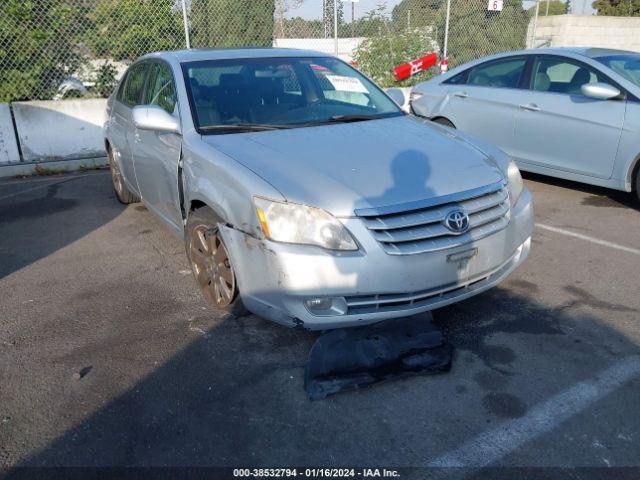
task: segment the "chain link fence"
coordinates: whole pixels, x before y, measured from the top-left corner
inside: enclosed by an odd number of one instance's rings
[[[0,5],[0,102],[65,98],[76,96],[107,96],[130,61],[147,52],[186,48],[183,0],[1,0]],[[186,0],[187,28],[193,48],[237,46],[275,46],[305,48],[338,54],[342,58],[353,63],[383,86],[408,86],[437,74],[436,68],[399,83],[391,76],[391,68],[434,51],[442,55],[446,26],[447,0],[378,0],[377,6],[365,12],[361,3],[338,0]],[[531,1],[504,0],[502,11],[489,12],[487,0],[451,0],[448,42],[448,57],[450,67],[490,53],[525,48],[527,27],[532,17]]]

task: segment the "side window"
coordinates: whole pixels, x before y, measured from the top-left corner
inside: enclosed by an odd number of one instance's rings
[[[467,77],[469,73],[469,69],[464,71],[452,77],[444,82],[442,83],[447,84],[458,85],[467,83]]]
[[[601,81],[608,83],[604,77],[590,67],[586,65],[566,59],[554,57],[538,57],[535,62],[532,74],[532,89],[536,91],[560,93],[572,95],[581,95],[581,89],[582,85]]]
[[[128,72],[126,72],[120,83],[117,95],[116,96],[116,100],[122,102],[123,102],[123,98],[126,82],[127,84],[127,76]]]
[[[475,67],[470,71],[467,83],[469,85],[482,86],[498,88],[518,88],[519,83],[525,67],[526,62],[526,58],[508,58],[483,64]]]
[[[149,77],[145,97],[144,104],[158,106],[171,114],[174,112],[177,101],[175,85],[170,67],[163,63],[153,63],[150,68]]]
[[[140,100],[144,86],[147,69],[148,65],[144,63],[133,66],[128,73],[122,96],[122,102],[130,106],[134,106],[140,104]]]

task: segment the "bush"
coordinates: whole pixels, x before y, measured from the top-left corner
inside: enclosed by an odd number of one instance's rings
[[[392,68],[401,64],[409,62],[438,50],[430,32],[430,28],[424,27],[410,32],[398,33],[391,33],[365,38],[356,50],[354,59],[357,63],[358,68],[368,75],[379,85],[383,87],[390,87],[394,86],[401,87],[411,86],[427,80],[435,75],[437,69],[431,69],[417,74],[405,80],[398,82],[392,73]]]
[[[486,0],[453,0],[451,8],[448,50],[448,62],[450,68],[480,57],[504,51],[518,50],[525,48],[527,27],[530,20],[528,13],[524,10],[520,0],[505,0],[502,12],[486,12]],[[442,5],[438,20],[438,40],[441,46],[444,42],[445,22],[445,13],[446,5]]]
[[[75,35],[77,23],[80,19],[79,10],[55,0],[1,0],[0,5],[0,103],[18,100],[45,99],[52,98],[63,79],[80,66],[82,60],[75,46]]]
[[[152,51],[171,50],[185,47],[183,19],[180,11],[171,11],[171,2],[164,0],[103,0],[88,12],[88,18],[94,23],[94,28],[89,29],[83,39],[97,58],[108,58],[118,61],[134,60],[142,55]]]
[[[97,95],[101,97],[108,97],[113,91],[117,82],[116,75],[117,77],[117,70],[111,63],[106,62],[99,67],[96,73],[95,87],[94,88]]]
[[[201,48],[208,47],[253,46],[272,46],[274,37],[274,22],[275,0],[192,0],[191,11],[192,42],[194,46]]]

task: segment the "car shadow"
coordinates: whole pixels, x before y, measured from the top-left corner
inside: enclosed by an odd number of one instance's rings
[[[58,175],[46,178],[15,180],[0,183],[0,279],[27,266],[80,239],[114,219],[123,211],[125,206],[118,203],[112,190],[110,175],[107,170]]]
[[[640,201],[636,198],[635,194],[587,184],[529,172],[521,171],[523,178],[546,184],[568,189],[582,192],[589,195],[581,200],[581,205],[610,208],[630,208],[640,211]]]

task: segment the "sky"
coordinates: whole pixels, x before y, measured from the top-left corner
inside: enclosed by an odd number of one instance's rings
[[[320,18],[322,10],[322,0],[304,0],[302,5],[299,9],[291,10],[287,13],[287,17],[293,17],[300,16],[307,19]],[[355,5],[355,10],[356,18],[358,18],[382,3],[386,4],[389,11],[402,0],[359,0]],[[593,0],[573,0],[574,9],[574,13],[591,15],[594,11],[590,6]],[[345,18],[350,21],[351,15],[351,2],[345,2]],[[523,1],[525,8],[528,8],[536,3],[533,1]],[[541,6],[541,10],[544,11],[544,0],[542,0]]]

